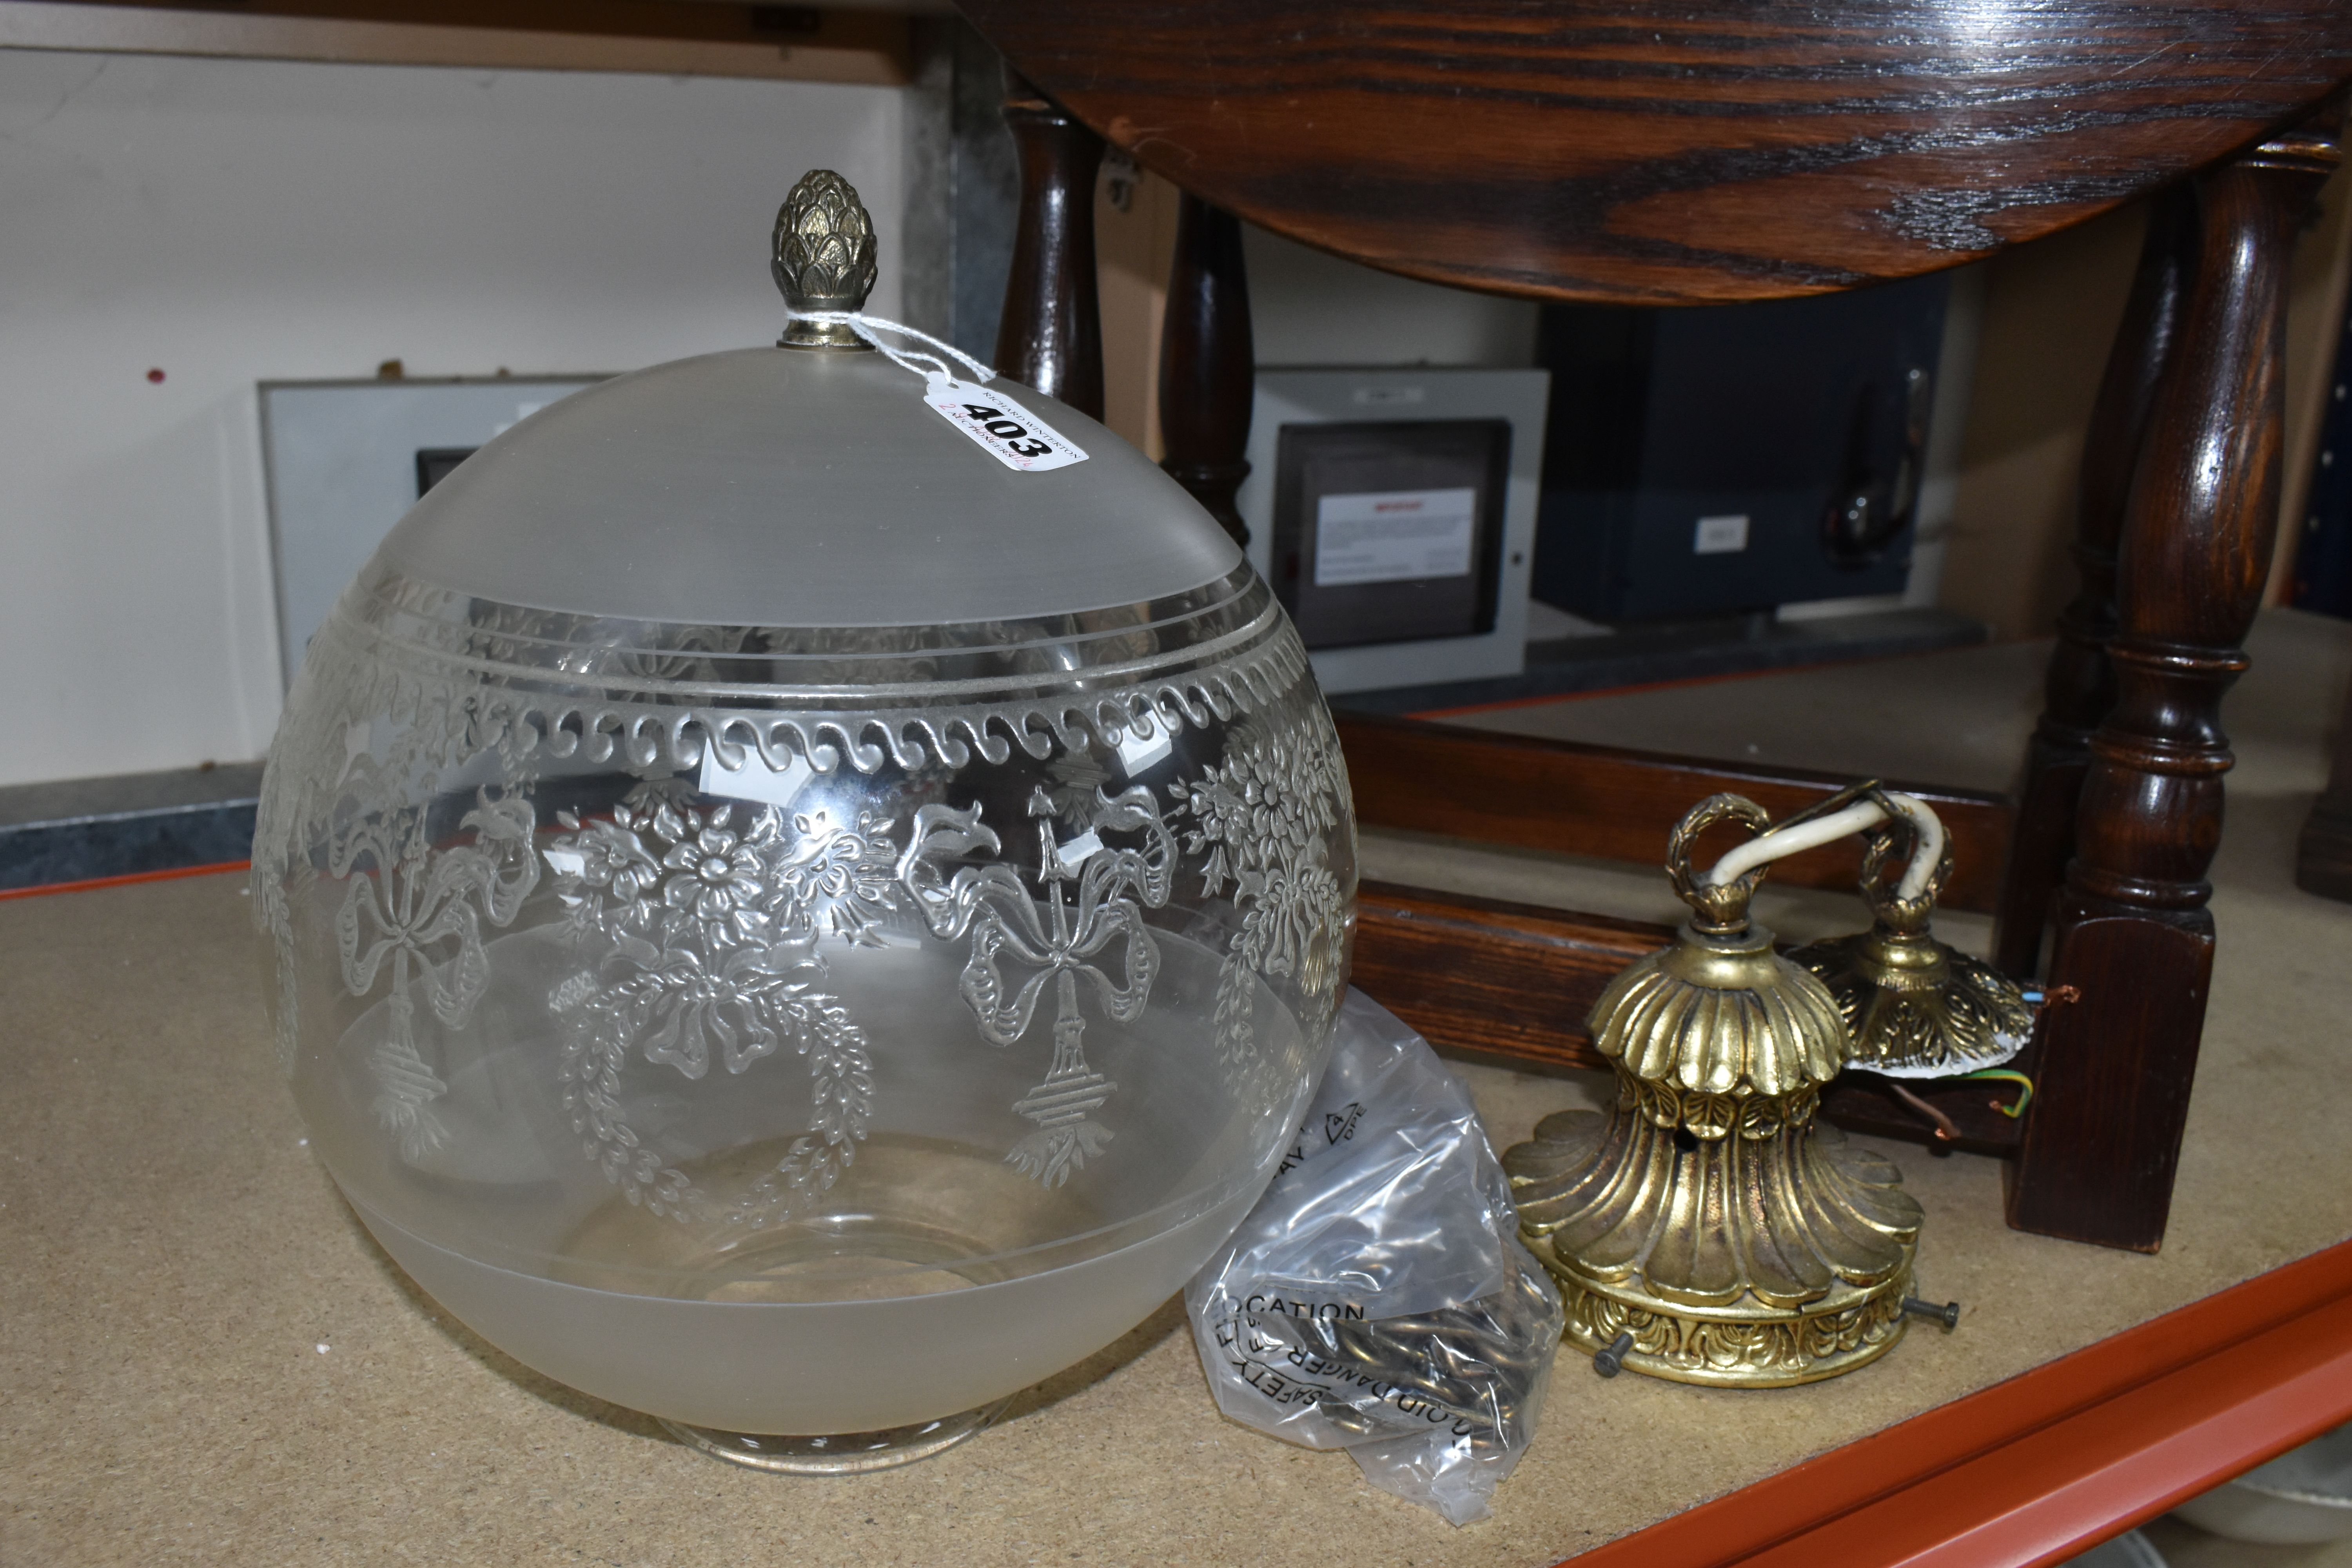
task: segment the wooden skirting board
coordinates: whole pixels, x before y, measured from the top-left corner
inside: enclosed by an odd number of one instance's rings
[[[1855,782],[1849,776],[1803,770],[1758,767],[1486,731],[1438,722],[1340,711],[1336,716],[1360,826],[1423,832],[1519,848],[1662,866],[1668,835],[1685,811],[1711,794],[1728,791],[1750,797],[1779,819]],[[1954,844],[1955,871],[1942,896],[1946,908],[1978,912],[1995,910],[2015,818],[2013,802],[1995,794],[1891,781],[1889,785],[1924,798],[1944,822]],[[1862,852],[1858,839],[1848,840],[1775,863],[1773,878],[1794,885],[1850,889],[1858,882]]]

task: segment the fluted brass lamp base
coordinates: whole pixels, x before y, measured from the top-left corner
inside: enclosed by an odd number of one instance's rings
[[[1699,882],[1689,872],[1690,842],[1717,821],[1765,826],[1762,809],[1738,796],[1717,795],[1686,816],[1669,844],[1668,872],[1695,913],[1672,945],[1633,963],[1605,989],[1587,1020],[1598,1052],[1617,1063],[1618,1098],[1607,1115],[1575,1110],[1549,1116],[1503,1156],[1524,1241],[1561,1285],[1569,1341],[1597,1352],[1631,1335],[1621,1365],[1677,1382],[1735,1387],[1780,1387],[1830,1377],[1874,1361],[1901,1338],[1922,1213],[1891,1163],[1819,1121],[1820,1089],[1843,1065],[1851,1043],[1833,999],[1819,980],[1776,952],[1769,931],[1747,921],[1746,905],[1760,867],[1727,883]]]
[[[1567,1311],[1566,1341],[1592,1353],[1610,1347],[1622,1332],[1634,1336],[1622,1365],[1636,1372],[1693,1384],[1748,1388],[1789,1386],[1834,1376],[1875,1361],[1902,1338],[1906,1320],[1900,1304],[1911,1289],[1916,1234],[1887,1236],[1892,1267],[1882,1277],[1859,1282],[1832,1276],[1811,1299],[1767,1301],[1751,1289],[1717,1304],[1673,1300],[1646,1287],[1638,1268],[1597,1272],[1569,1234],[1529,1227],[1521,1236],[1559,1285]],[[1602,1163],[1622,1172],[1627,1163],[1608,1146],[1631,1131],[1633,1142],[1653,1144],[1649,1159],[1690,1167],[1669,1180],[1687,1193],[1714,1184],[1705,1165],[1720,1162],[1721,1147],[1675,1150],[1628,1107],[1620,1108],[1618,1123],[1597,1112],[1565,1112],[1545,1119],[1530,1142],[1516,1146],[1504,1156],[1521,1200],[1579,1184],[1570,1173],[1599,1176]],[[1814,1122],[1790,1134],[1809,1145],[1801,1161],[1835,1186],[1885,1198],[1900,1178],[1889,1162],[1845,1141],[1837,1130]]]
[[[1634,1334],[1633,1348],[1622,1357],[1622,1366],[1664,1379],[1696,1384],[1748,1388],[1788,1386],[1826,1379],[1867,1364],[1887,1352],[1903,1335],[1906,1320],[1899,1306],[1910,1285],[1909,1273],[1867,1289],[1842,1285],[1822,1300],[1793,1312],[1694,1308],[1667,1304],[1631,1286],[1601,1286],[1554,1271],[1568,1313],[1565,1342],[1595,1353],[1608,1347],[1621,1331]]]

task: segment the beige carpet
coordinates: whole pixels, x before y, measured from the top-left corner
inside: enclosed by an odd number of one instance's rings
[[[2318,778],[2321,727],[2351,660],[2338,627],[2266,621],[2256,671],[2232,706],[2242,753],[2214,902],[2222,934],[2213,1006],[2168,1245],[2157,1258],[2104,1252],[2005,1230],[1994,1163],[1894,1148],[1926,1210],[1924,1287],[1968,1305],[1957,1333],[1916,1332],[1877,1366],[1833,1383],[1761,1394],[1704,1391],[1562,1364],[1538,1441],[1484,1524],[1463,1531],[1364,1487],[1346,1457],[1290,1449],[1219,1418],[1172,1304],[1115,1346],[1026,1396],[1007,1424],[929,1463],[862,1479],[800,1483],[734,1471],[681,1448],[645,1417],[578,1396],[519,1366],[446,1317],[370,1244],[310,1154],[272,1059],[239,880],[221,876],[0,903],[0,1563],[1035,1563],[1547,1564],[2352,1235],[2352,1093],[2339,1043],[2352,1004],[2352,910],[2296,893],[2287,880],[2294,835]],[[2011,744],[1993,691],[2017,692],[2032,652],[1993,648],[1885,666],[1589,701],[1490,718],[1675,749],[1796,747],[1787,760],[1977,782],[2008,765],[1988,750],[1963,778],[1957,732]],[[1382,836],[1366,845],[1368,872],[1545,900],[1672,913],[1654,877]],[[1547,1111],[1594,1100],[1597,1083],[1465,1068],[1497,1143],[1518,1140]],[[1851,925],[1850,901],[1782,894],[1767,919]],[[1896,692],[1895,718],[1855,724],[1855,691]]]

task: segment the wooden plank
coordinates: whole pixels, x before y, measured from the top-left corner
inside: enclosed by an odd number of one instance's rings
[[[316,62],[624,72],[804,80],[897,87],[910,81],[908,24],[905,16],[784,6],[666,4],[656,0],[264,0],[232,11],[96,0],[8,0],[0,5],[0,47],[281,59]]]
[[[1336,714],[1360,826],[1418,831],[1509,847],[1652,865],[1662,864],[1668,835],[1684,813],[1706,796],[1723,790],[1748,795],[1778,818],[1809,805],[1853,781],[1847,776],[1801,770],[1766,768],[1345,711]],[[1985,793],[1887,781],[1927,801],[1952,834],[1956,865],[1941,901],[1955,910],[1990,913],[1996,907],[2015,815],[2008,797]],[[1772,878],[1794,885],[1851,889],[1860,876],[1861,841],[1853,838],[1775,863]]]
[[[1813,1568],[1832,1563],[1842,1568],[2039,1568],[2072,1556],[2352,1417],[2352,1242],[2305,1258],[1571,1559],[1579,1568]]]
[[[1378,883],[1360,887],[1351,982],[1443,1049],[1471,1053],[1541,1069],[1607,1068],[1610,1063],[1592,1050],[1583,1022],[1598,993],[1628,963],[1673,940],[1672,928]]]

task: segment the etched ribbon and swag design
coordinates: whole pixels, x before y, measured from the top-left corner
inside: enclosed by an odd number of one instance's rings
[[[415,986],[422,980],[431,1015],[448,1029],[463,1028],[489,982],[490,970],[480,925],[509,925],[537,881],[538,865],[531,849],[533,812],[527,799],[493,796],[484,788],[459,825],[476,835],[475,842],[434,852],[422,828],[420,807],[362,815],[331,849],[329,869],[348,886],[334,922],[343,982],[355,997],[368,994],[389,961],[390,981],[384,1035],[370,1054],[369,1066],[378,1087],[372,1107],[380,1123],[396,1138],[404,1159],[420,1160],[447,1141],[446,1128],[430,1107],[446,1088],[416,1049]],[[446,947],[446,963],[435,955]]]
[[[657,1214],[768,1225],[833,1185],[866,1133],[874,1097],[866,1037],[825,986],[829,971],[814,947],[829,932],[853,944],[874,944],[892,900],[887,822],[869,813],[847,826],[821,812],[787,816],[773,805],[752,811],[727,804],[698,811],[645,788],[601,821],[559,816],[569,830],[546,848],[574,940],[600,940],[602,958],[558,984],[550,1005],[572,1020],[562,1072],[566,1104],[587,1152],[625,1193]],[[620,1076],[631,1049],[696,1081],[717,1061],[731,1076],[788,1046],[805,1061],[812,1086],[812,1118],[779,1163],[729,1205],[715,1205],[625,1123]]]
[[[1038,785],[1025,803],[1038,848],[1034,866],[998,859],[1004,843],[980,806],[920,805],[904,828],[874,811],[845,823],[827,814],[722,802],[700,806],[680,784],[641,785],[604,818],[557,814],[562,830],[533,854],[533,806],[520,790],[480,792],[460,825],[473,841],[434,848],[416,808],[374,809],[347,820],[328,868],[351,884],[335,921],[346,985],[363,996],[390,971],[385,1031],[369,1056],[376,1115],[413,1162],[447,1140],[433,1107],[447,1088],[417,1047],[418,1000],[448,1029],[463,1028],[491,977],[482,928],[512,924],[546,861],[564,911],[561,931],[583,957],[548,997],[565,1027],[560,1068],[564,1103],[587,1155],[635,1202],[673,1218],[761,1226],[782,1222],[835,1183],[867,1134],[875,1105],[867,1037],[830,987],[823,940],[877,946],[893,917],[916,917],[934,939],[969,942],[958,988],[987,1043],[1009,1048],[1028,1036],[1051,989],[1053,1055],[1042,1080],[1011,1108],[1035,1126],[1005,1158],[1045,1186],[1059,1186],[1112,1142],[1099,1113],[1118,1087],[1086,1059],[1088,1005],[1112,1025],[1133,1025],[1147,1009],[1161,954],[1145,914],[1169,904],[1180,863],[1192,856],[1207,897],[1231,897],[1239,920],[1220,963],[1214,1024],[1219,1063],[1246,1072],[1257,1057],[1252,1017],[1256,977],[1289,979],[1317,1028],[1335,1005],[1346,938],[1344,902],[1325,844],[1344,814],[1344,779],[1328,722],[1305,737],[1237,725],[1221,763],[1163,789],[1172,811],[1147,786]],[[714,1068],[739,1075],[787,1050],[803,1058],[813,1087],[810,1120],[775,1166],[724,1204],[667,1163],[625,1118],[623,1076],[632,1055],[698,1082]]]
[[[1056,994],[1053,1061],[1045,1079],[1013,1108],[1038,1126],[1009,1152],[1007,1160],[1048,1186],[1057,1186],[1106,1146],[1113,1134],[1090,1118],[1117,1089],[1085,1061],[1078,980],[1088,981],[1107,1017],[1124,1025],[1142,1016],[1160,958],[1142,914],[1169,901],[1178,848],[1148,787],[1058,795],[1040,785],[1026,804],[1038,833],[1039,865],[1030,875],[1040,884],[1045,913],[1016,869],[1001,863],[963,867],[943,879],[938,862],[1001,849],[999,836],[981,822],[981,808],[919,807],[899,876],[935,937],[950,941],[971,938],[959,989],[991,1043],[1011,1047],[1028,1030],[1047,982]],[[1009,994],[1004,964],[1029,972]],[[1117,949],[1116,979],[1095,961]],[[1138,845],[1122,846],[1103,836],[1136,836]],[[1055,823],[1076,830],[1066,840],[1055,837]]]

